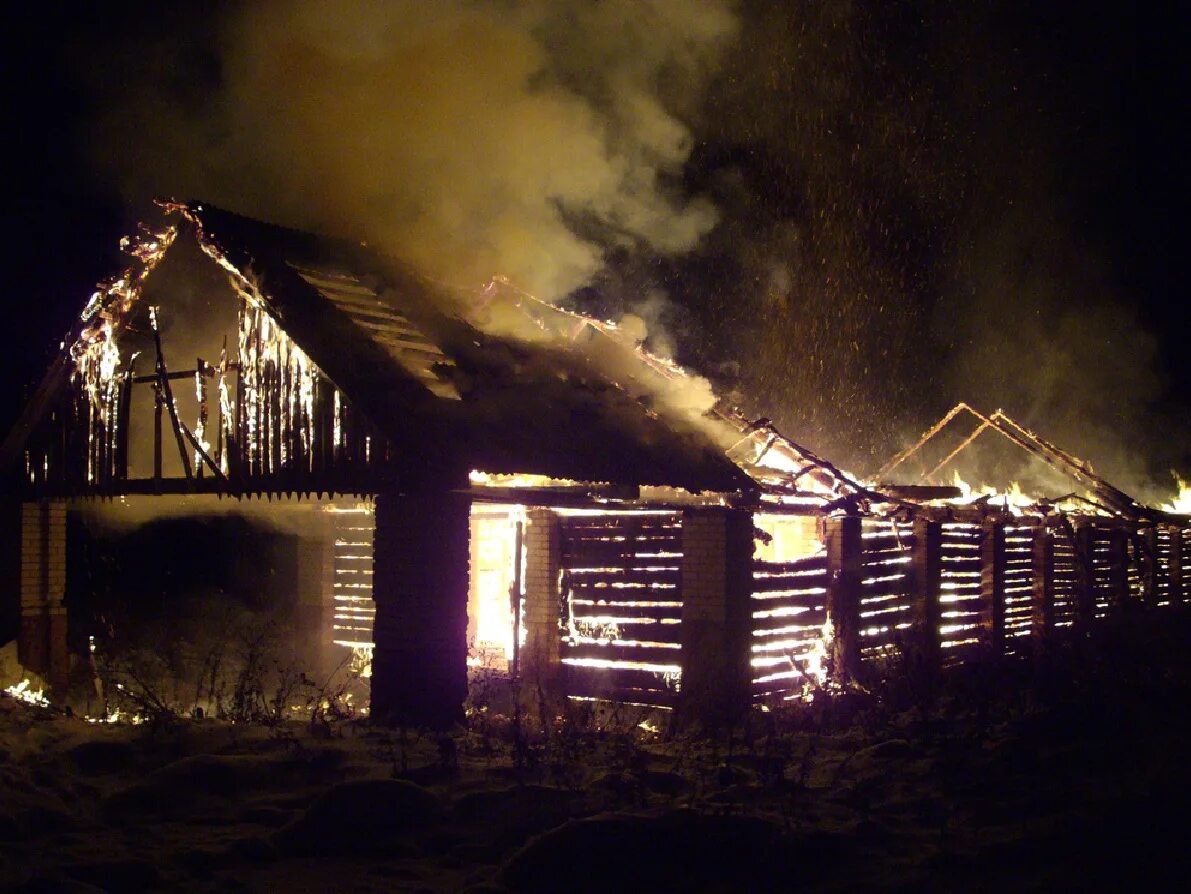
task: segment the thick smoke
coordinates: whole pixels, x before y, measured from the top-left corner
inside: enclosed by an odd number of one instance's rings
[[[860,472],[872,471],[958,401],[1004,410],[1143,499],[1170,485],[1164,469],[1187,462],[1185,400],[1158,372],[1176,365],[1155,340],[1145,277],[1127,268],[1126,224],[1097,221],[1154,216],[1132,192],[1131,104],[1138,100],[1136,22],[1098,17],[1080,4],[961,4],[747,0],[739,2],[468,2],[255,3],[217,21],[208,54],[195,53],[193,35],[94,60],[88,80],[106,78],[107,114],[92,139],[135,196],[161,192],[197,196],[252,215],[372,240],[445,282],[472,287],[498,272],[542,298],[570,300],[602,317],[626,319],[626,336],[712,373],[750,412],[771,417],[794,438]],[[1028,477],[1030,470],[991,445],[976,452],[968,477]]]
[[[211,83],[207,88],[179,87],[178,67],[196,67],[158,47],[132,64],[131,87],[103,122],[96,140],[132,195],[164,193],[196,197],[265,219],[367,240],[413,263],[425,274],[459,285],[477,285],[500,273],[551,301],[585,284],[602,267],[607,244],[640,245],[660,254],[687,251],[716,223],[716,211],[706,199],[686,196],[674,184],[691,149],[691,133],[669,108],[694,102],[736,31],[729,2],[534,0],[482,3],[459,0],[325,3],[314,0],[256,2],[227,16],[206,61]],[[130,151],[125,137],[133,133],[138,145]]]

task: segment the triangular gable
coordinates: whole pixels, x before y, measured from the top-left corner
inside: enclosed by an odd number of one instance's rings
[[[114,340],[123,329],[136,306],[145,282],[168,252],[178,234],[177,225],[163,225],[155,229],[142,224],[135,233],[120,240],[121,249],[129,258],[129,265],[110,278],[99,283],[84,307],[77,321],[60,345],[60,350],[0,446],[0,473],[14,468],[30,435],[46,416],[53,401],[73,376],[79,376],[85,387],[92,388],[113,361]]]
[[[85,379],[112,359],[108,349],[136,303],[141,286],[184,226],[190,228],[205,251],[226,271],[241,294],[264,308],[328,378],[390,438],[408,467],[432,463],[444,454],[494,471],[538,471],[560,477],[682,486],[694,490],[748,490],[752,485],[703,431],[673,425],[610,383],[601,383],[585,369],[565,369],[566,359],[546,346],[530,346],[477,332],[461,320],[444,318],[423,284],[358,245],[301,234],[195,204],[164,204],[173,225],[129,244],[134,263],[98,291],[4,447],[4,458],[13,463],[52,398],[73,376]]]
[[[975,420],[975,427],[951,450],[920,476],[925,483],[934,483],[934,477],[972,446],[985,432],[994,432],[1019,449],[1089,491],[1096,506],[1108,512],[1130,518],[1137,518],[1154,512],[1097,474],[1089,463],[1064,450],[1020,424],[999,409],[990,414],[985,414],[961,402],[944,415],[912,445],[894,456],[877,474],[879,480],[888,481],[891,473],[933,441],[956,420],[969,416]]]

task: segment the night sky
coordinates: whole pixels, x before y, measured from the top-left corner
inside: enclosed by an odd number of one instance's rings
[[[541,29],[524,31],[543,56],[524,87],[567,96],[629,153],[641,145],[616,87],[630,76],[683,131],[667,161],[641,155],[659,174],[649,196],[683,218],[630,227],[623,207],[545,196],[558,218],[605,262],[553,298],[608,317],[631,312],[647,320],[654,348],[668,349],[798,440],[867,472],[958,400],[1004,408],[1145,498],[1170,486],[1169,468],[1191,474],[1189,320],[1183,280],[1187,142],[1182,133],[1186,75],[1176,22],[1161,12],[1075,3],[757,3],[723,3],[714,41],[691,12],[691,34],[715,46],[686,58],[682,40],[663,53],[629,38],[594,15],[589,4],[569,3]],[[402,203],[401,183],[387,186],[405,226],[389,228],[365,177],[331,183],[336,201],[293,201],[322,185],[300,181],[319,169],[317,140],[305,140],[316,163],[287,165],[283,138],[275,155],[250,145],[272,106],[243,104],[243,69],[227,51],[225,4],[117,6],[83,18],[45,3],[5,36],[11,195],[4,205],[10,325],[0,373],[0,423],[6,428],[96,281],[118,263],[115,245],[154,192],[182,194],[293,223],[416,246],[418,209]],[[165,122],[208,135],[214,163],[193,147],[176,157]],[[349,84],[353,71],[301,72],[301,55],[281,84]],[[522,201],[523,188],[493,173],[492,202]],[[365,95],[345,104],[347,117],[385,107]],[[333,118],[335,90],[306,102]],[[345,140],[373,134],[347,119]],[[409,89],[408,71],[396,71],[392,90]],[[694,234],[682,241],[665,234],[683,225]],[[583,158],[569,143],[557,152]]]

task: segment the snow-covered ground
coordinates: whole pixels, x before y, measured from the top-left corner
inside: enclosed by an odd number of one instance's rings
[[[1170,618],[1059,659],[1045,676],[1014,667],[955,678],[929,710],[906,706],[906,692],[825,702],[796,714],[758,714],[730,739],[664,738],[634,725],[628,733],[596,715],[527,745],[516,761],[507,724],[493,720],[446,739],[346,723],[329,728],[297,724],[267,727],[185,719],[164,725],[95,724],[0,695],[0,886],[20,891],[602,891],[1129,890],[1187,867],[1185,802],[1191,793],[1191,765],[1186,759],[1191,666],[1180,652],[1191,624]]]

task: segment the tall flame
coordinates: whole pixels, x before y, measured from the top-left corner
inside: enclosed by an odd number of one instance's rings
[[[1160,507],[1165,511],[1177,514],[1191,514],[1191,482],[1186,481],[1176,473],[1175,477],[1178,487],[1178,495],[1170,502]]]

